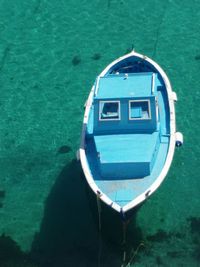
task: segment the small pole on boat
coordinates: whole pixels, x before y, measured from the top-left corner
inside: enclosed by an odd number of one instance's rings
[[[101,192],[97,190],[97,200],[98,214],[99,229],[99,232],[101,232],[101,199],[100,201]]]

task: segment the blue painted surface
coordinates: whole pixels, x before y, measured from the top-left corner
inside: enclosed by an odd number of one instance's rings
[[[107,121],[99,121],[99,100],[95,99],[94,102],[94,118],[93,122],[94,124],[93,128],[94,132],[94,135],[106,134],[123,133],[148,132],[152,132],[156,130],[157,128],[156,115],[156,111],[155,96],[146,96],[148,97],[133,98],[135,97],[127,98],[121,98],[123,99],[118,98],[114,99],[120,101],[121,115],[121,119],[119,120]],[[140,100],[150,100],[151,116],[152,116],[151,120],[129,120],[129,100]],[[91,121],[88,122],[91,123]]]
[[[132,70],[137,68],[137,60],[132,58],[128,62],[124,62],[112,68],[105,77],[100,78],[98,89],[91,108],[87,127],[86,144],[86,153],[89,167],[93,177],[98,187],[111,199],[116,202],[122,207],[148,189],[151,184],[155,181],[162,170],[168,152],[169,142],[169,112],[168,101],[165,86],[159,74],[155,72],[154,91],[152,94],[152,72],[156,70],[148,64],[141,69],[142,73],[129,73],[127,80],[123,72],[115,76],[114,72],[124,68],[127,70],[127,66],[133,63]],[[120,101],[120,120],[99,120],[99,111],[100,101],[111,101]],[[147,103],[141,102],[141,104],[132,105],[129,114],[129,102],[135,100],[148,100],[150,104],[150,112],[149,112]],[[158,101],[158,119],[156,116],[156,104]],[[136,119],[130,120],[129,116]]]
[[[161,128],[161,132],[164,136],[164,134],[169,134],[169,107],[166,101],[167,95],[166,97],[166,92],[164,88],[162,88],[162,89],[158,91],[158,99],[159,113],[159,117]]]
[[[118,73],[133,73],[152,72],[156,72],[156,70],[151,64],[136,56],[131,56],[131,57],[124,59],[113,66],[108,71],[106,74],[107,75]]]
[[[101,176],[96,159],[95,155],[95,151],[90,140],[87,149],[87,155],[88,165],[92,174],[94,178],[95,182],[102,192],[104,192],[111,200],[116,202],[123,207],[125,205],[130,201],[137,197],[142,193],[146,191],[152,183],[156,180],[162,169],[167,155],[168,149],[168,143],[160,143],[155,163],[152,169],[151,174],[140,179],[124,179],[123,177],[116,179],[105,179]],[[117,198],[117,192],[121,192],[125,194],[120,198],[122,199]],[[167,137],[169,141],[169,137]]]
[[[155,132],[151,134],[134,134],[102,135],[94,137],[96,150],[98,154],[98,158],[100,169],[101,174],[103,178],[121,178],[119,177],[128,178],[136,178],[143,177],[150,174],[152,167],[153,156],[157,145],[159,136],[158,132]]]
[[[127,134],[109,135],[105,135],[95,136],[94,138],[97,151],[101,153],[100,156],[102,163],[113,162],[148,162],[151,160],[152,154],[155,148],[156,143],[158,136],[158,132],[155,132],[151,134]]]
[[[133,107],[135,106],[131,107],[131,118],[142,118],[142,108],[139,106],[137,106]]]
[[[123,75],[114,75],[103,77],[100,78],[97,96],[94,98],[99,99],[108,99],[128,97],[144,97],[151,95],[152,81],[152,73],[143,73],[139,74],[130,74],[127,78]]]
[[[144,101],[144,100],[142,101],[138,101],[130,102],[130,118],[135,120],[140,119],[150,119],[151,115],[151,113],[149,109],[148,101]]]
[[[91,136],[93,135],[94,129],[94,105],[92,105],[90,110],[88,122],[86,132],[86,137]]]

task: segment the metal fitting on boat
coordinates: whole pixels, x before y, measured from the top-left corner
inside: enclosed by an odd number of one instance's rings
[[[122,207],[121,206],[120,213],[122,221],[126,221],[126,217],[125,212],[124,212]]]
[[[178,100],[176,92],[172,92],[171,97],[173,100],[174,101],[176,102]]]
[[[100,197],[102,194],[98,189],[97,191],[97,195]]]
[[[149,195],[151,191],[152,190],[148,190],[145,194],[146,199]]]
[[[182,146],[183,142],[183,136],[181,132],[177,132],[175,133],[176,143],[177,148],[178,147]]]

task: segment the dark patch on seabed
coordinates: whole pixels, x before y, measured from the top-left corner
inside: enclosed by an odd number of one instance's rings
[[[193,239],[193,246],[194,244],[193,255],[194,259],[199,262],[200,260],[200,217],[192,217],[188,218],[188,220],[190,225],[190,229]]]
[[[2,58],[0,62],[0,71],[3,69],[8,57],[10,50],[10,45],[7,45],[4,50]]]
[[[155,242],[165,242],[167,239],[171,238],[171,234],[164,231],[160,229],[159,229],[157,233],[153,235],[147,236],[147,240]]]
[[[199,235],[200,238],[200,217],[191,217],[188,219],[190,223],[191,232],[192,234],[196,234]]]
[[[71,148],[71,147],[67,145],[63,145],[65,146],[61,146],[58,150],[58,153],[63,154],[68,153],[73,150]]]
[[[184,256],[184,252],[182,251],[178,251],[174,250],[176,251],[171,251],[167,252],[167,254],[169,257],[174,258],[183,257]]]
[[[75,66],[79,65],[81,62],[81,57],[77,55],[75,55],[72,60],[72,64]]]
[[[33,13],[34,14],[38,13],[40,9],[42,0],[37,0],[36,4],[34,8]]]
[[[32,261],[30,258],[29,254],[27,253],[22,252],[20,248],[17,243],[8,236],[7,236],[3,234],[0,237],[0,266],[3,267],[37,267]]]
[[[2,202],[5,197],[5,190],[0,190],[0,208],[4,207],[3,206],[3,203]]]
[[[160,256],[157,256],[155,259],[157,265],[159,266],[164,265],[164,262]]]
[[[195,60],[200,60],[200,54],[195,56]]]
[[[92,57],[93,60],[97,60],[101,59],[101,54],[99,53],[95,53]]]
[[[0,190],[0,199],[1,199],[5,197],[5,190]]]

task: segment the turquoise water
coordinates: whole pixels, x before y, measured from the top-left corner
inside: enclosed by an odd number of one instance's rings
[[[37,0],[26,1],[22,0],[10,1],[0,0],[0,150],[0,267],[15,266],[49,267],[80,266],[121,266],[123,261],[123,250],[127,251],[127,263],[137,249],[136,255],[131,262],[132,266],[200,266],[200,202],[199,198],[200,178],[198,138],[200,134],[200,104],[199,82],[200,72],[200,2],[196,0],[186,1],[170,0],[162,1],[154,0],[150,1],[110,0],[105,1],[65,0],[55,1]],[[180,101],[176,104],[177,129],[183,132],[185,140],[184,146],[176,151],[173,163],[167,178],[161,187],[141,208],[128,226],[128,244],[126,248],[121,245],[122,233],[114,215],[110,217],[102,210],[102,235],[98,234],[96,203],[88,191],[79,165],[75,161],[75,153],[79,145],[81,126],[83,114],[83,106],[96,76],[109,62],[129,51],[133,45],[138,52],[148,55],[159,63],[167,73]]]

